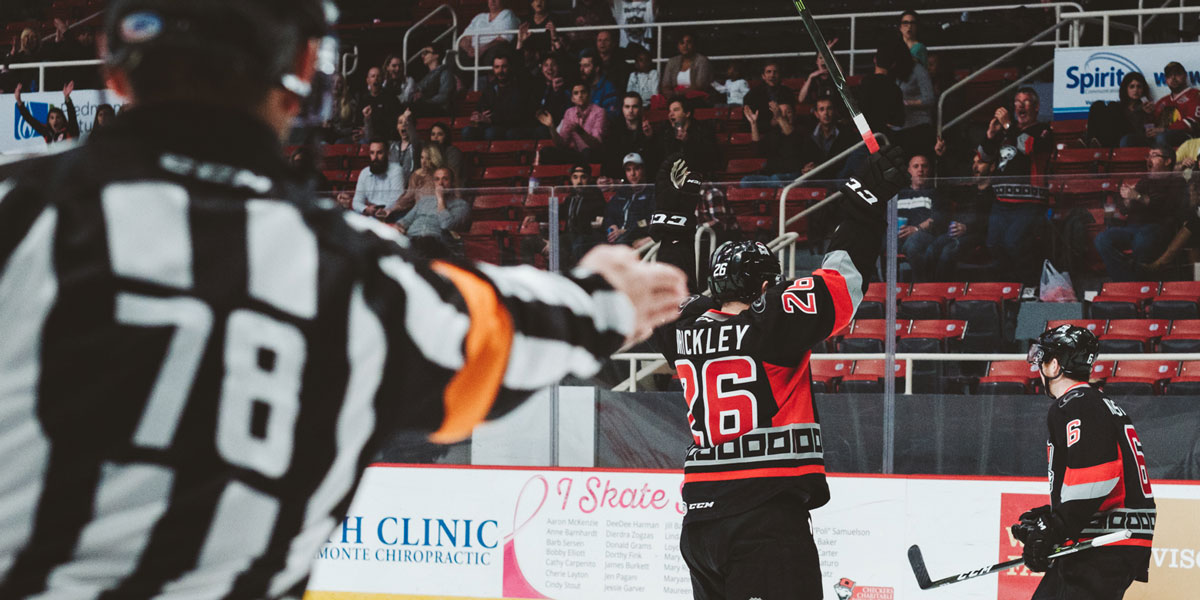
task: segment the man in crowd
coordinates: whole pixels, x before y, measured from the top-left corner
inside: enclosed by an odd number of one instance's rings
[[[743,113],[750,126],[752,140],[759,150],[759,156],[766,156],[766,162],[760,174],[746,175],[741,182],[742,187],[766,186],[771,187],[781,187],[799,177],[803,170],[810,170],[814,165],[806,161],[804,156],[805,144],[804,136],[795,129],[793,101],[780,99],[771,110],[775,116],[768,119],[768,129],[765,133],[760,131],[761,115],[749,105],[743,106]]]
[[[1157,126],[1150,132],[1155,134],[1154,145],[1175,147],[1180,145],[1192,137],[1200,136],[1200,90],[1188,85],[1188,73],[1181,63],[1172,61],[1164,69],[1165,82],[1170,90],[1169,94],[1162,97],[1155,104],[1154,109]]]
[[[644,118],[643,109],[643,99],[635,92],[627,92],[622,99],[621,116],[609,122],[607,143],[608,157],[604,162],[604,171],[607,176],[620,179],[624,172],[622,161],[629,153],[636,153],[644,159],[649,171],[656,172],[657,163],[650,151],[653,145],[655,132],[649,121]]]
[[[565,112],[562,120],[556,127],[552,116],[547,112],[539,112],[537,116],[540,123],[551,131],[554,146],[543,149],[540,155],[542,164],[563,164],[600,162],[603,142],[606,136],[607,120],[605,112],[598,106],[590,102],[590,91],[586,83],[579,82],[572,86],[572,107]]]
[[[654,187],[646,184],[645,162],[640,155],[633,153],[624,157],[625,183],[608,202],[602,227],[608,243],[629,245],[635,247],[639,247],[650,240],[649,235],[650,218],[654,208]]]
[[[1005,182],[994,185],[997,198],[989,219],[987,244],[997,271],[995,276],[1032,285],[1037,284],[1044,252],[1039,241],[1045,232],[1049,193],[1043,179],[1052,145],[1051,131],[1047,123],[1037,121],[1040,102],[1037,92],[1031,88],[1020,88],[1014,98],[1012,108],[997,108],[989,124],[986,137],[977,149],[984,160],[997,162],[995,174]]]
[[[907,170],[911,181],[909,188],[900,190],[897,195],[899,251],[904,254],[912,270],[914,281],[931,281],[933,265],[927,251],[934,240],[945,227],[945,216],[950,212],[948,204],[934,187],[931,164],[927,156],[916,154],[909,159]]]
[[[579,64],[579,71],[580,81],[587,84],[591,92],[590,101],[599,106],[610,116],[615,116],[619,111],[619,96],[616,86],[603,72],[595,49],[587,48],[580,53]]]
[[[806,140],[805,163],[802,171],[806,173],[810,170],[830,160],[858,143],[858,139],[850,128],[839,124],[837,106],[834,98],[826,96],[817,99],[812,112],[818,123]],[[827,177],[840,172],[842,163],[836,163],[826,170]]]
[[[406,191],[403,170],[400,164],[390,161],[388,157],[389,151],[387,142],[380,140],[372,140],[368,146],[369,165],[362,170],[357,181],[352,207],[355,212],[374,217],[377,212],[384,211],[395,202]]]
[[[957,265],[986,243],[988,218],[995,199],[995,191],[990,181],[996,164],[985,160],[977,151],[972,160],[972,181],[956,191],[954,205],[954,220],[950,223],[947,231],[939,236],[930,246],[927,260],[933,267],[933,281],[959,281],[963,279],[957,272]]]
[[[486,65],[501,50],[511,45],[515,38],[513,33],[500,34],[495,32],[518,30],[520,21],[513,11],[504,7],[504,0],[487,0],[488,10],[475,16],[465,30],[459,41],[459,50],[470,59],[475,59],[477,51],[479,55],[479,64]]]
[[[462,135],[464,140],[472,141],[479,140],[508,140],[532,137],[533,114],[528,96],[512,68],[510,59],[506,54],[494,57],[492,64],[492,77],[484,91],[476,110],[471,116],[472,125],[465,128]]]
[[[795,103],[797,97],[795,91],[782,84],[782,75],[779,61],[771,59],[764,64],[761,75],[762,83],[750,91],[744,98],[744,105],[754,111],[758,116],[758,125],[761,130],[765,130],[770,126],[770,122],[776,115],[776,107],[781,102]]]
[[[699,173],[715,173],[723,166],[720,162],[720,150],[717,144],[714,130],[704,123],[694,119],[694,106],[692,100],[681,96],[671,98],[668,104],[668,120],[657,134],[657,156],[665,157],[680,153],[685,155],[690,168]]]
[[[616,32],[609,30],[604,30],[597,33],[595,46],[596,52],[596,57],[602,73],[612,83],[617,94],[623,94],[626,90],[630,70],[630,66],[626,63],[627,56],[624,48],[618,45]]]
[[[212,598],[277,600],[302,597],[315,557],[345,516],[366,467],[390,433],[403,428],[443,444],[466,439],[480,421],[506,415],[538,388],[569,375],[590,378],[613,351],[646,338],[653,326],[671,317],[685,293],[681,273],[669,266],[644,264],[625,248],[597,248],[569,276],[422,260],[395,230],[315,198],[288,167],[280,143],[294,122],[321,123],[321,115],[301,110],[329,104],[307,96],[332,74],[317,57],[331,26],[319,0],[111,0],[105,18],[105,75],[114,92],[131,101],[110,128],[65,153],[0,167],[0,387],[0,447],[11,449],[0,482],[4,515],[0,538],[0,598],[156,597],[166,600]]]
[[[432,45],[422,49],[420,53],[423,63],[430,70],[417,84],[411,98],[411,105],[414,115],[422,117],[448,115],[451,110],[451,103],[457,88],[457,81],[448,65],[442,64],[442,57],[440,51]]]
[[[383,89],[389,93],[396,96],[398,100],[402,105],[407,103],[413,82],[411,78],[405,78],[403,61],[400,56],[393,54],[388,54],[382,65],[384,78],[382,84]]]
[[[537,113],[544,112],[549,113],[555,122],[560,121],[566,111],[571,105],[570,87],[561,73],[558,55],[549,55],[542,60],[540,71],[541,76],[534,88],[535,109]]]
[[[1136,263],[1147,264],[1154,262],[1168,245],[1178,226],[1179,217],[1188,200],[1187,186],[1183,178],[1173,172],[1175,157],[1170,147],[1157,146],[1150,149],[1146,161],[1147,176],[1133,184],[1125,183],[1121,185],[1117,208],[1126,220],[1125,225],[1114,225],[1097,235],[1094,244],[1113,281],[1137,281],[1143,275],[1135,267]],[[1132,257],[1125,257],[1123,250],[1132,250]]]
[[[382,70],[378,67],[371,67],[367,72],[365,79],[365,88],[359,97],[357,105],[361,107],[364,126],[369,126],[371,130],[378,132],[384,132],[392,130],[401,111],[401,105],[395,93],[383,90]]]

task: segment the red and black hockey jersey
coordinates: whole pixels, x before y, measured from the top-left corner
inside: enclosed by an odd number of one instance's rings
[[[811,392],[810,349],[849,322],[862,298],[862,277],[846,250],[828,253],[821,268],[808,277],[775,285],[739,315],[720,312],[715,301],[699,296],[686,306],[674,327],[658,331],[655,341],[682,380],[693,442],[686,457],[683,497],[689,507],[686,520],[713,518],[742,512],[782,492],[791,492],[803,498],[806,508],[820,507],[830,499],[824,468],[821,428]]]
[[[1200,90],[1193,88],[1187,88],[1177,94],[1169,94],[1158,100],[1155,104],[1155,113],[1160,123],[1169,129],[1185,131],[1194,134],[1200,131]]]
[[[1052,507],[1065,523],[1068,536],[1074,539],[1087,539],[1128,528],[1134,536],[1116,545],[1131,546],[1143,553],[1148,564],[1156,516],[1151,484],[1141,442],[1129,416],[1101,391],[1084,384],[1079,384],[1060,397],[1050,409],[1047,420],[1049,432],[1048,457]]]

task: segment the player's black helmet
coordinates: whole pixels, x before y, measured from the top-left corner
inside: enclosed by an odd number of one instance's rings
[[[1040,365],[1045,361],[1057,358],[1065,374],[1072,379],[1080,381],[1088,381],[1091,370],[1099,351],[1099,342],[1093,333],[1086,328],[1066,324],[1043,332],[1031,346],[1027,358],[1031,364]]]
[[[773,284],[781,279],[781,269],[778,261],[765,244],[758,242],[727,243],[717,249],[711,257],[711,270],[708,285],[714,299],[720,302],[741,301],[750,302],[762,293],[762,284],[766,282]]]

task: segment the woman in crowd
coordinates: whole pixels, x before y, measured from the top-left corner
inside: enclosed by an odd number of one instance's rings
[[[1154,104],[1150,97],[1150,89],[1144,76],[1138,72],[1130,72],[1124,76],[1121,83],[1118,102],[1097,101],[1090,107],[1087,128],[1087,140],[1091,145],[1101,147],[1142,147],[1150,145],[1146,135],[1147,125],[1153,125],[1152,119]]]
[[[406,191],[391,205],[386,208],[384,219],[389,222],[394,222],[400,219],[413,207],[420,197],[433,193],[434,187],[434,176],[437,170],[446,166],[442,152],[439,146],[432,144],[422,146],[420,153],[420,167],[413,171],[406,187]]]
[[[357,104],[357,98],[350,90],[343,75],[339,72],[334,75],[332,81],[333,95],[332,115],[325,125],[327,143],[342,144],[357,143],[363,139],[363,133],[361,129],[356,127],[356,116],[362,114]]]
[[[665,98],[679,93],[691,97],[708,95],[713,79],[712,68],[708,59],[696,51],[696,36],[690,32],[686,32],[679,38],[677,48],[680,54],[667,61],[659,91]]]
[[[918,40],[918,16],[916,12],[910,10],[902,13],[899,25],[899,30],[904,41],[914,59],[923,67],[928,67],[927,52],[926,46]]]
[[[936,135],[933,124],[933,118],[936,102],[932,80],[926,68],[909,55],[901,54],[898,58],[894,67],[890,70],[903,95],[904,109],[904,122],[902,127],[906,132],[906,137],[913,152],[928,153],[933,147]]]
[[[454,190],[454,174],[448,169],[444,167],[436,170],[433,177],[433,189],[422,195],[413,208],[394,227],[408,236],[414,252],[427,258],[445,258],[458,254],[458,244],[453,232],[465,225],[469,217],[470,208],[466,201],[460,198]]]

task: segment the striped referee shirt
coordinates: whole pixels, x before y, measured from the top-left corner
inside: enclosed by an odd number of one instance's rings
[[[132,109],[77,150],[0,167],[0,510],[0,599],[258,599],[302,592],[314,555],[343,516],[381,432],[397,428],[426,430],[436,442],[463,439],[477,423],[509,411],[534,390],[569,374],[590,376],[633,327],[630,302],[593,274],[563,278],[529,269],[425,263],[410,256],[404,239],[376,222],[315,199],[290,175],[272,131],[248,116],[203,107],[163,106]]]

